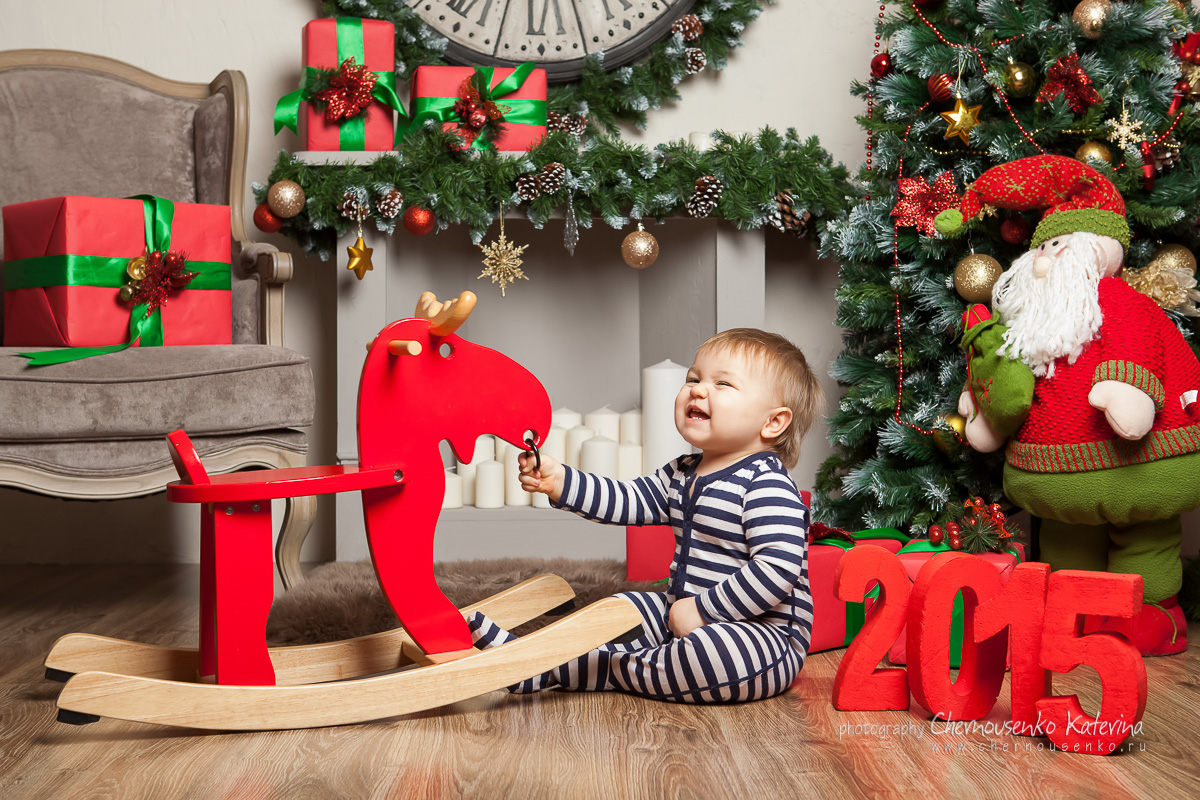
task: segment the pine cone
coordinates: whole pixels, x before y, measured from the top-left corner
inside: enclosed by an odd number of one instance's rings
[[[516,182],[516,191],[519,197],[525,201],[530,201],[536,199],[541,193],[539,176],[532,174],[525,174],[518,176]]]
[[[586,131],[587,125],[587,118],[582,116],[573,115],[569,115],[564,119],[563,126],[564,130],[574,136],[579,137],[583,135]]]
[[[684,15],[674,22],[671,27],[672,33],[677,33],[681,35],[684,41],[694,41],[702,35],[704,28],[702,23],[697,15],[689,13]]]
[[[694,217],[701,218],[710,216],[716,208],[716,201],[708,199],[699,194],[695,194],[685,202],[685,208],[688,214]]]
[[[548,131],[557,131],[564,130],[563,121],[563,116],[554,111],[547,111],[547,127]]]
[[[565,169],[564,165],[558,162],[552,162],[544,166],[538,179],[542,193],[549,195],[557,194],[562,188],[565,177]]]
[[[789,191],[780,191],[775,197],[776,207],[772,216],[772,223],[780,230],[791,234],[797,238],[802,238],[810,232],[812,215],[806,210],[801,210],[797,213],[794,204],[794,197]]]
[[[720,180],[711,175],[707,175],[696,180],[695,185],[695,193],[703,195],[715,203],[720,197],[723,190],[723,186]]]
[[[705,68],[707,61],[705,53],[700,48],[688,48],[685,52],[685,58],[687,74],[692,75],[699,73]]]
[[[397,190],[393,189],[377,201],[377,208],[381,217],[385,219],[391,219],[397,216],[402,209],[403,197],[401,193]]]
[[[352,220],[358,220],[366,217],[366,209],[360,204],[357,192],[351,190],[344,193],[343,201],[339,205],[339,211],[342,216]]]
[[[1151,151],[1154,161],[1156,172],[1161,175],[1172,171],[1179,162],[1180,158],[1179,142],[1167,140],[1152,147]]]
[[[696,180],[693,194],[685,203],[686,210],[692,217],[707,217],[715,210],[723,189],[721,182],[713,176],[707,175]]]

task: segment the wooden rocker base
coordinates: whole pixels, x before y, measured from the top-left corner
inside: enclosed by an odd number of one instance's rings
[[[494,691],[563,664],[642,624],[642,617],[634,605],[625,598],[609,596],[542,629],[503,645],[451,661],[389,674],[337,682],[284,686],[241,686],[177,682],[132,675],[91,672],[78,673],[67,682],[58,699],[58,707],[73,714],[67,716],[86,722],[88,715],[207,730],[282,730],[352,724],[424,711]]]
[[[199,666],[199,653],[197,649],[165,647],[83,633],[74,633],[58,638],[45,661],[48,679],[66,682],[76,673],[99,672],[183,682],[195,681]],[[278,686],[340,680],[383,672],[414,663],[406,652],[416,645],[402,628],[335,642],[268,649]],[[502,628],[511,629],[544,614],[552,613],[571,603],[575,593],[560,576],[544,574],[529,579],[461,610],[464,615],[480,610]]]

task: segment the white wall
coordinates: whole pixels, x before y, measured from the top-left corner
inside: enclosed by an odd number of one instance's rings
[[[0,26],[0,49],[48,48],[86,51],[120,59],[171,79],[206,83],[225,67],[245,72],[251,92],[250,180],[265,181],[279,148],[295,149],[299,144],[290,133],[273,136],[270,123],[276,99],[295,86],[300,66],[300,29],[316,13],[320,3],[297,0],[209,0],[203,4],[154,0],[59,0],[53,3],[9,3]],[[683,103],[653,112],[646,132],[628,131],[633,140],[651,144],[714,128],[751,131],[766,125],[797,128],[801,135],[817,134],[836,159],[853,166],[862,159],[865,138],[852,119],[863,107],[848,95],[849,81],[866,76],[872,45],[873,4],[782,0],[745,31],[745,48],[734,53],[725,72],[707,71],[682,83]],[[73,503],[0,489],[4,521],[0,534],[0,562],[191,561],[199,556],[191,509],[170,507],[163,496],[98,504]],[[821,375],[840,348],[839,332],[833,325],[836,264],[817,261],[812,246],[769,233],[767,324],[801,343]],[[334,462],[333,266],[297,255],[297,272],[287,291],[287,345],[310,356],[317,383],[317,419],[310,431],[310,464]],[[560,253],[565,271],[618,275],[624,270],[613,234],[582,231],[583,241],[573,261],[561,249],[561,227],[552,223],[545,232],[520,231],[532,248]],[[325,505],[304,553],[306,561],[333,557],[332,505]],[[806,486],[829,448],[819,430],[810,436],[795,475]],[[422,250],[468,253],[465,230],[448,230]],[[397,243],[389,256],[394,268],[430,269],[433,255],[406,252]],[[544,324],[530,318],[527,301],[513,302],[513,325]],[[619,407],[637,395],[635,387],[617,387],[610,402]],[[619,303],[628,283],[619,280],[598,302]],[[258,238],[296,252],[289,239],[258,233]],[[530,273],[531,281],[553,286],[567,278]],[[584,274],[586,290],[603,292],[604,281]],[[557,375],[546,383],[574,386],[573,378]],[[832,398],[835,386],[826,377],[824,383]],[[247,214],[254,208],[247,186]],[[540,375],[549,365],[531,364]],[[545,311],[553,325],[555,309]],[[485,295],[487,303],[506,302]]]

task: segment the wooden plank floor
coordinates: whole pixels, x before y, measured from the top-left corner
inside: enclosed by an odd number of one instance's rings
[[[10,800],[56,798],[334,798],[517,797],[521,800],[570,797],[638,798],[951,797],[1193,797],[1200,794],[1199,624],[1191,626],[1192,647],[1186,655],[1148,660],[1149,697],[1142,735],[1133,737],[1123,753],[1105,758],[1049,751],[1046,741],[980,732],[945,733],[930,725],[915,704],[912,712],[838,713],[829,702],[840,651],[813,655],[793,689],[779,698],[740,706],[684,707],[620,695],[552,692],[520,697],[498,692],[435,711],[376,723],[308,731],[226,734],[196,732],[108,720],[78,728],[54,722],[57,685],[43,679],[42,659],[57,636],[76,630],[166,645],[195,643],[197,568],[190,566],[77,566],[0,567],[0,797]],[[1096,712],[1098,681],[1089,669],[1056,681],[1057,693],[1079,692],[1086,711]],[[999,726],[1007,716],[1007,686],[989,720]]]

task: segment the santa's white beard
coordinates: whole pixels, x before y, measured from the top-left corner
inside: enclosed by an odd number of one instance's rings
[[[998,281],[993,290],[993,305],[1002,323],[1008,327],[998,354],[1020,359],[1038,376],[1053,377],[1055,359],[1065,356],[1073,364],[1086,345],[1097,336],[1103,319],[1098,297],[1098,288],[1102,266],[1108,260],[1095,234],[1077,233],[1054,259],[1046,276],[1039,279],[1032,274],[1036,250],[1021,255]]]

